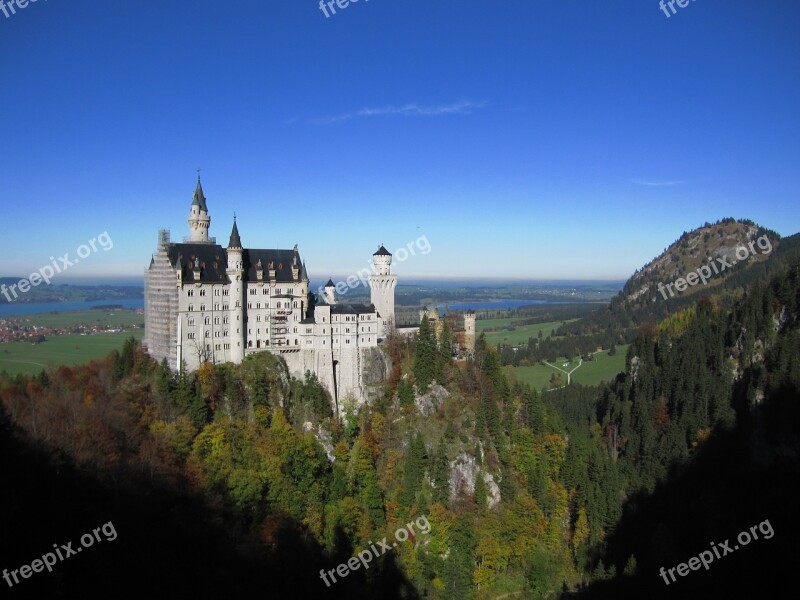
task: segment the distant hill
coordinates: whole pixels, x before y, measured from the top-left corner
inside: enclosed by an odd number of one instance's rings
[[[742,296],[746,287],[754,280],[769,273],[800,252],[800,233],[782,239],[780,235],[751,221],[728,218],[684,233],[658,256],[636,271],[610,305],[575,323],[563,326],[559,334],[583,334],[625,330],[650,322],[657,323],[672,314],[692,305],[703,295],[714,296],[724,305]]]

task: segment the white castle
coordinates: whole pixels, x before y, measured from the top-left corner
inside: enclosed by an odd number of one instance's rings
[[[171,369],[195,370],[203,363],[239,362],[252,353],[268,351],[283,356],[292,375],[301,379],[307,370],[315,374],[336,400],[350,396],[358,402],[366,400],[371,379],[380,384],[384,373],[374,373],[375,364],[382,364],[377,347],[394,326],[394,296],[397,277],[391,274],[392,255],[382,246],[373,255],[373,271],[368,280],[371,291],[371,305],[337,303],[334,283],[329,279],[321,299],[310,292],[307,271],[296,244],[292,250],[243,248],[235,216],[228,246],[224,248],[208,235],[211,221],[199,176],[188,219],[190,234],[182,243],[171,242],[168,230],[159,231],[158,247],[145,274],[145,346],[152,357],[158,360],[166,359]]]

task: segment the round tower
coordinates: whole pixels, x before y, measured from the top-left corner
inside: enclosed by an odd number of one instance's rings
[[[475,348],[476,332],[476,317],[474,312],[466,312],[464,315],[464,322],[465,334],[464,339],[466,348],[469,352],[473,352]]]
[[[397,277],[391,274],[392,255],[382,244],[373,255],[373,263],[375,267],[375,273],[369,277],[369,283],[371,290],[371,301],[378,313],[379,332],[378,338],[386,338],[394,326],[395,314],[395,289],[397,282]]]
[[[188,219],[190,234],[185,241],[189,243],[210,243],[209,232],[211,219],[209,215],[204,194],[202,188],[199,175]]]
[[[228,262],[226,271],[230,281],[229,296],[229,307],[230,359],[232,363],[241,363],[244,358],[247,337],[244,316],[245,288],[244,277],[243,250],[235,218],[227,250],[227,256]]]

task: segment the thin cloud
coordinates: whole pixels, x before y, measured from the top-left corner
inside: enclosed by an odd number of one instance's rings
[[[656,181],[633,180],[634,184],[643,186],[652,187],[667,187],[679,185],[686,183],[684,180],[678,180]]]
[[[375,108],[364,108],[353,113],[344,113],[339,115],[322,117],[311,119],[311,123],[318,125],[329,125],[344,122],[357,117],[394,116],[417,117],[422,117],[448,115],[467,115],[485,106],[486,102],[461,101],[455,103],[444,105],[427,106],[411,103],[400,106],[390,106]]]

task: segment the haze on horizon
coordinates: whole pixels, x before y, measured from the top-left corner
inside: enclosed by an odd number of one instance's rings
[[[94,253],[55,282],[141,279],[163,226],[181,241],[199,166],[212,220],[211,233],[225,246],[235,212],[245,247],[299,247],[312,279],[346,275],[366,266],[379,243],[394,251],[425,235],[432,249],[394,266],[401,280],[624,280],[686,231],[725,217],[747,218],[787,236],[799,231],[800,101],[800,6],[787,0],[764,4],[749,0],[691,3],[691,8],[667,19],[655,2],[624,0],[613,3],[508,3],[500,5],[452,0],[361,3],[327,20],[312,0],[271,5],[249,0],[223,11],[218,2],[181,0],[142,11],[142,4],[39,2],[0,22],[0,80],[11,107],[3,122],[0,200],[4,210],[2,276],[23,276],[106,231],[115,243],[111,251]]]

